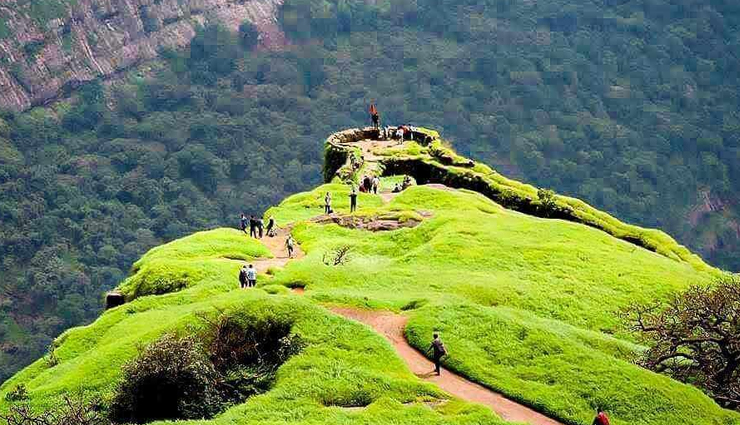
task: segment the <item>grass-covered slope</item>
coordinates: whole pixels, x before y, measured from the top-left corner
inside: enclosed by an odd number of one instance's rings
[[[593,227],[570,221],[536,217],[507,209],[477,192],[420,186],[412,187],[390,200],[364,193],[360,197],[356,220],[383,217],[421,221],[416,227],[379,232],[344,227],[321,220],[323,194],[331,191],[338,216],[348,214],[348,186],[334,182],[291,197],[267,212],[281,225],[292,223],[293,233],[307,256],[260,277],[257,290],[237,290],[237,271],[243,261],[272,256],[264,246],[235,230],[223,229],[200,233],[152,250],[135,265],[131,276],[119,287],[132,301],[103,314],[94,324],[68,331],[58,339],[54,351],[58,365],[41,359],[0,386],[0,405],[7,407],[4,395],[20,384],[26,384],[34,407],[48,406],[63,395],[77,390],[109,398],[123,363],[135,356],[139,347],[174,329],[189,333],[199,322],[198,313],[222,310],[257,320],[276,318],[290,321],[309,346],[281,367],[274,388],[204,423],[222,424],[275,423],[459,424],[502,423],[491,411],[459,401],[444,403],[424,403],[448,397],[412,375],[387,342],[369,329],[330,313],[327,304],[391,310],[410,316],[406,336],[415,347],[425,349],[434,330],[440,331],[450,353],[446,365],[471,379],[567,423],[589,425],[596,405],[607,407],[615,425],[740,425],[739,414],[721,409],[697,389],[635,366],[631,360],[641,349],[619,320],[619,310],[633,302],[661,299],[694,283],[710,284],[718,272],[645,249]],[[349,262],[339,266],[326,265],[326,258],[336,247],[350,247]],[[307,288],[303,296],[284,290],[284,286]]]
[[[47,358],[39,360],[3,384],[0,390],[0,401],[6,409],[5,394],[23,383],[29,391],[32,406],[39,408],[51,406],[63,396],[79,392],[109,398],[120,373],[121,365],[136,355],[139,347],[170,331],[189,332],[199,324],[198,313],[218,311],[243,315],[253,320],[284,319],[294,323],[293,330],[308,342],[308,347],[281,368],[274,388],[268,393],[227,411],[212,423],[253,423],[278,422],[302,424],[335,423],[357,420],[363,423],[402,423],[435,424],[502,423],[485,408],[454,401],[434,410],[423,403],[443,397],[440,391],[416,379],[393,353],[391,347],[380,337],[359,325],[340,318],[308,300],[283,291],[281,295],[271,295],[262,290],[238,290],[235,283],[240,262],[213,259],[230,256],[246,256],[266,250],[262,245],[233,230],[221,229],[195,235],[152,250],[137,263],[137,274],[144,272],[152,278],[170,279],[171,268],[157,267],[157,261],[168,258],[178,261],[188,260],[190,270],[197,272],[188,276],[189,286],[181,291],[157,296],[143,296],[118,308],[107,311],[93,324],[68,331],[57,340],[54,352],[59,364],[51,366]],[[366,409],[345,409],[371,405]]]
[[[420,128],[420,134],[428,134],[424,138],[433,142],[420,145],[414,142],[409,142],[395,148],[385,149],[376,153],[384,158],[378,162],[386,175],[408,174],[425,183],[441,183],[458,188],[466,188],[480,192],[508,208],[543,217],[559,218],[584,224],[604,231],[617,238],[628,241],[676,260],[687,262],[700,271],[719,272],[666,233],[656,229],[649,229],[628,224],[578,199],[554,194],[544,198],[537,187],[506,178],[488,166],[458,155],[444,144],[437,132]],[[330,136],[326,143],[324,179],[329,182],[336,176],[357,180],[352,170],[344,160],[354,150],[342,144],[348,139],[354,141],[367,137],[368,130],[350,130]]]

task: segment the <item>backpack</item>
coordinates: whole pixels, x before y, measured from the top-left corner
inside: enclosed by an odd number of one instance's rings
[[[445,346],[443,342],[440,340],[436,340],[434,346],[435,344],[435,349],[438,351],[440,356],[442,356],[447,355],[447,351]]]

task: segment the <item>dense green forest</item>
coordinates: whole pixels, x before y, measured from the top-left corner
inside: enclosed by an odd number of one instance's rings
[[[280,52],[256,51],[254,29],[245,24],[237,35],[213,24],[201,29],[187,51],[162,51],[163,60],[143,66],[111,84],[97,82],[85,85],[67,101],[21,114],[3,113],[0,123],[0,268],[2,290],[0,379],[41,354],[61,329],[93,319],[100,311],[102,293],[121,280],[134,260],[151,247],[196,230],[234,223],[240,211],[258,213],[288,195],[319,183],[323,138],[337,129],[367,123],[367,104],[375,99],[385,123],[406,122],[439,129],[461,153],[492,164],[506,174],[583,199],[627,221],[666,230],[719,266],[740,270],[738,202],[740,187],[740,38],[740,4],[727,0],[553,1],[547,2],[419,0],[368,3],[316,0],[287,0],[278,17],[294,45]],[[702,192],[722,201],[723,209],[689,221],[690,209],[700,201]]]

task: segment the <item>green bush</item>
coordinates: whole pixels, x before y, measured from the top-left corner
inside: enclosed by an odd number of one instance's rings
[[[217,384],[218,374],[196,338],[192,337],[180,338],[173,334],[168,334],[147,347],[140,356],[123,367],[122,376],[110,409],[110,417],[116,421],[142,423],[162,419],[195,419],[211,417],[218,412],[221,406],[221,398]]]
[[[291,334],[291,324],[271,317],[265,318],[257,322],[248,321],[235,315],[220,314],[215,317],[201,316],[205,326],[195,335],[184,337],[168,334],[146,347],[140,356],[124,366],[122,376],[110,408],[110,418],[116,421],[141,423],[162,419],[193,419],[210,418],[231,404],[239,404],[251,396],[266,392],[273,384],[278,367],[304,347],[301,338]]]

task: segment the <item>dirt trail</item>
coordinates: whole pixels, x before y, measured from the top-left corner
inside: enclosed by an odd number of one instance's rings
[[[274,237],[269,237],[265,235],[260,241],[267,247],[274,257],[265,259],[254,259],[248,263],[254,265],[258,272],[262,273],[273,267],[283,267],[291,260],[288,256],[287,249],[285,245],[286,238],[293,228],[289,226],[277,230]],[[293,259],[299,259],[304,257],[305,253],[301,249],[297,242],[294,246]]]
[[[335,307],[331,310],[343,316],[366,324],[385,337],[394,347],[414,374],[437,385],[443,390],[463,400],[482,404],[487,406],[497,413],[503,419],[510,422],[521,422],[533,425],[563,425],[559,422],[549,418],[527,407],[508,399],[497,393],[447,370],[443,369],[441,376],[436,376],[433,371],[433,364],[407,342],[404,336],[404,331],[408,318],[404,316],[388,312],[382,312],[342,307]]]

